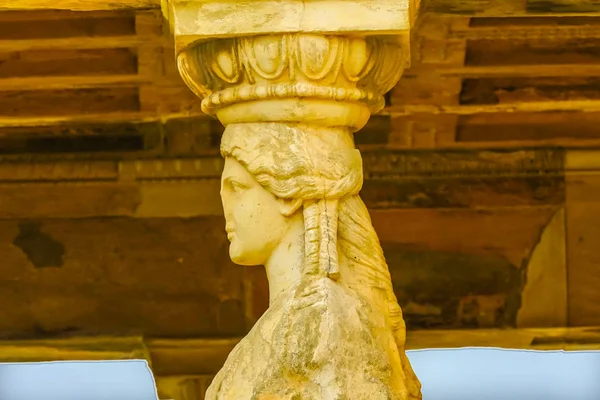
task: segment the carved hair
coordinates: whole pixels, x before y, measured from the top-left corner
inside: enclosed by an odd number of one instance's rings
[[[245,167],[259,183],[278,198],[287,199],[302,199],[305,230],[305,274],[328,276],[332,279],[343,282],[360,296],[375,306],[387,317],[398,348],[405,373],[415,376],[404,354],[405,326],[400,308],[393,290],[390,274],[383,252],[366,207],[358,195],[362,185],[362,161],[359,151],[355,149],[352,134],[344,129],[315,129],[307,125],[289,124],[256,123],[252,124],[232,124],[227,127],[221,142],[222,157],[232,157]],[[343,261],[338,260],[338,248]]]

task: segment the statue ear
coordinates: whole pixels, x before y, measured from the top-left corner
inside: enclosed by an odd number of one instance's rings
[[[280,209],[283,216],[289,217],[293,215],[299,210],[303,203],[303,199],[279,199],[280,205]]]

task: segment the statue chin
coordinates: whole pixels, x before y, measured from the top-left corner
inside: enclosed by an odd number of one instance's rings
[[[255,252],[248,251],[244,249],[236,242],[232,241],[229,248],[229,255],[232,262],[238,265],[243,266],[258,266],[263,264],[256,260],[259,258]]]

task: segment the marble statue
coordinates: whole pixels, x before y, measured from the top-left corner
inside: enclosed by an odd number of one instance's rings
[[[202,100],[203,111],[218,118],[225,126],[220,149],[225,162],[220,188],[232,261],[243,266],[265,266],[269,283],[270,306],[246,337],[236,346],[206,392],[206,400],[414,400],[421,399],[420,385],[405,354],[405,326],[382,249],[366,208],[359,196],[363,181],[361,156],[354,144],[353,133],[365,126],[371,114],[385,107],[384,94],[394,86],[409,62],[410,4],[396,0],[295,0],[234,2],[230,0],[163,0],[163,10],[175,39],[178,68],[184,81]]]
[[[358,194],[362,184],[362,168],[360,154],[354,148],[352,134],[346,129],[317,129],[301,124],[256,123],[228,125],[221,147],[225,162],[221,191],[232,260],[243,266],[265,265],[269,282],[270,307],[248,334],[233,351],[207,392],[206,399],[420,399],[420,387],[404,352],[405,328],[401,311],[393,292],[389,272],[376,234],[365,206]]]

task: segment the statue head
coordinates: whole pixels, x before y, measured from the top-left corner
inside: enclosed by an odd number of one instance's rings
[[[225,162],[221,183],[221,195],[226,223],[226,230],[230,245],[230,257],[236,264],[245,266],[264,265],[290,227],[291,220],[300,207],[301,202],[277,197],[262,186],[248,170],[233,157],[227,156]]]
[[[233,124],[228,126],[223,137],[221,147],[225,162],[221,191],[228,235],[231,242],[230,253],[233,262],[244,265],[257,265],[264,264],[288,230],[291,224],[299,221],[304,224],[306,255],[304,269],[307,273],[338,274],[337,241],[338,201],[344,197],[356,195],[362,184],[362,167],[360,154],[354,147],[351,134],[345,129],[312,129],[307,125],[272,123],[256,123],[252,124]]]

